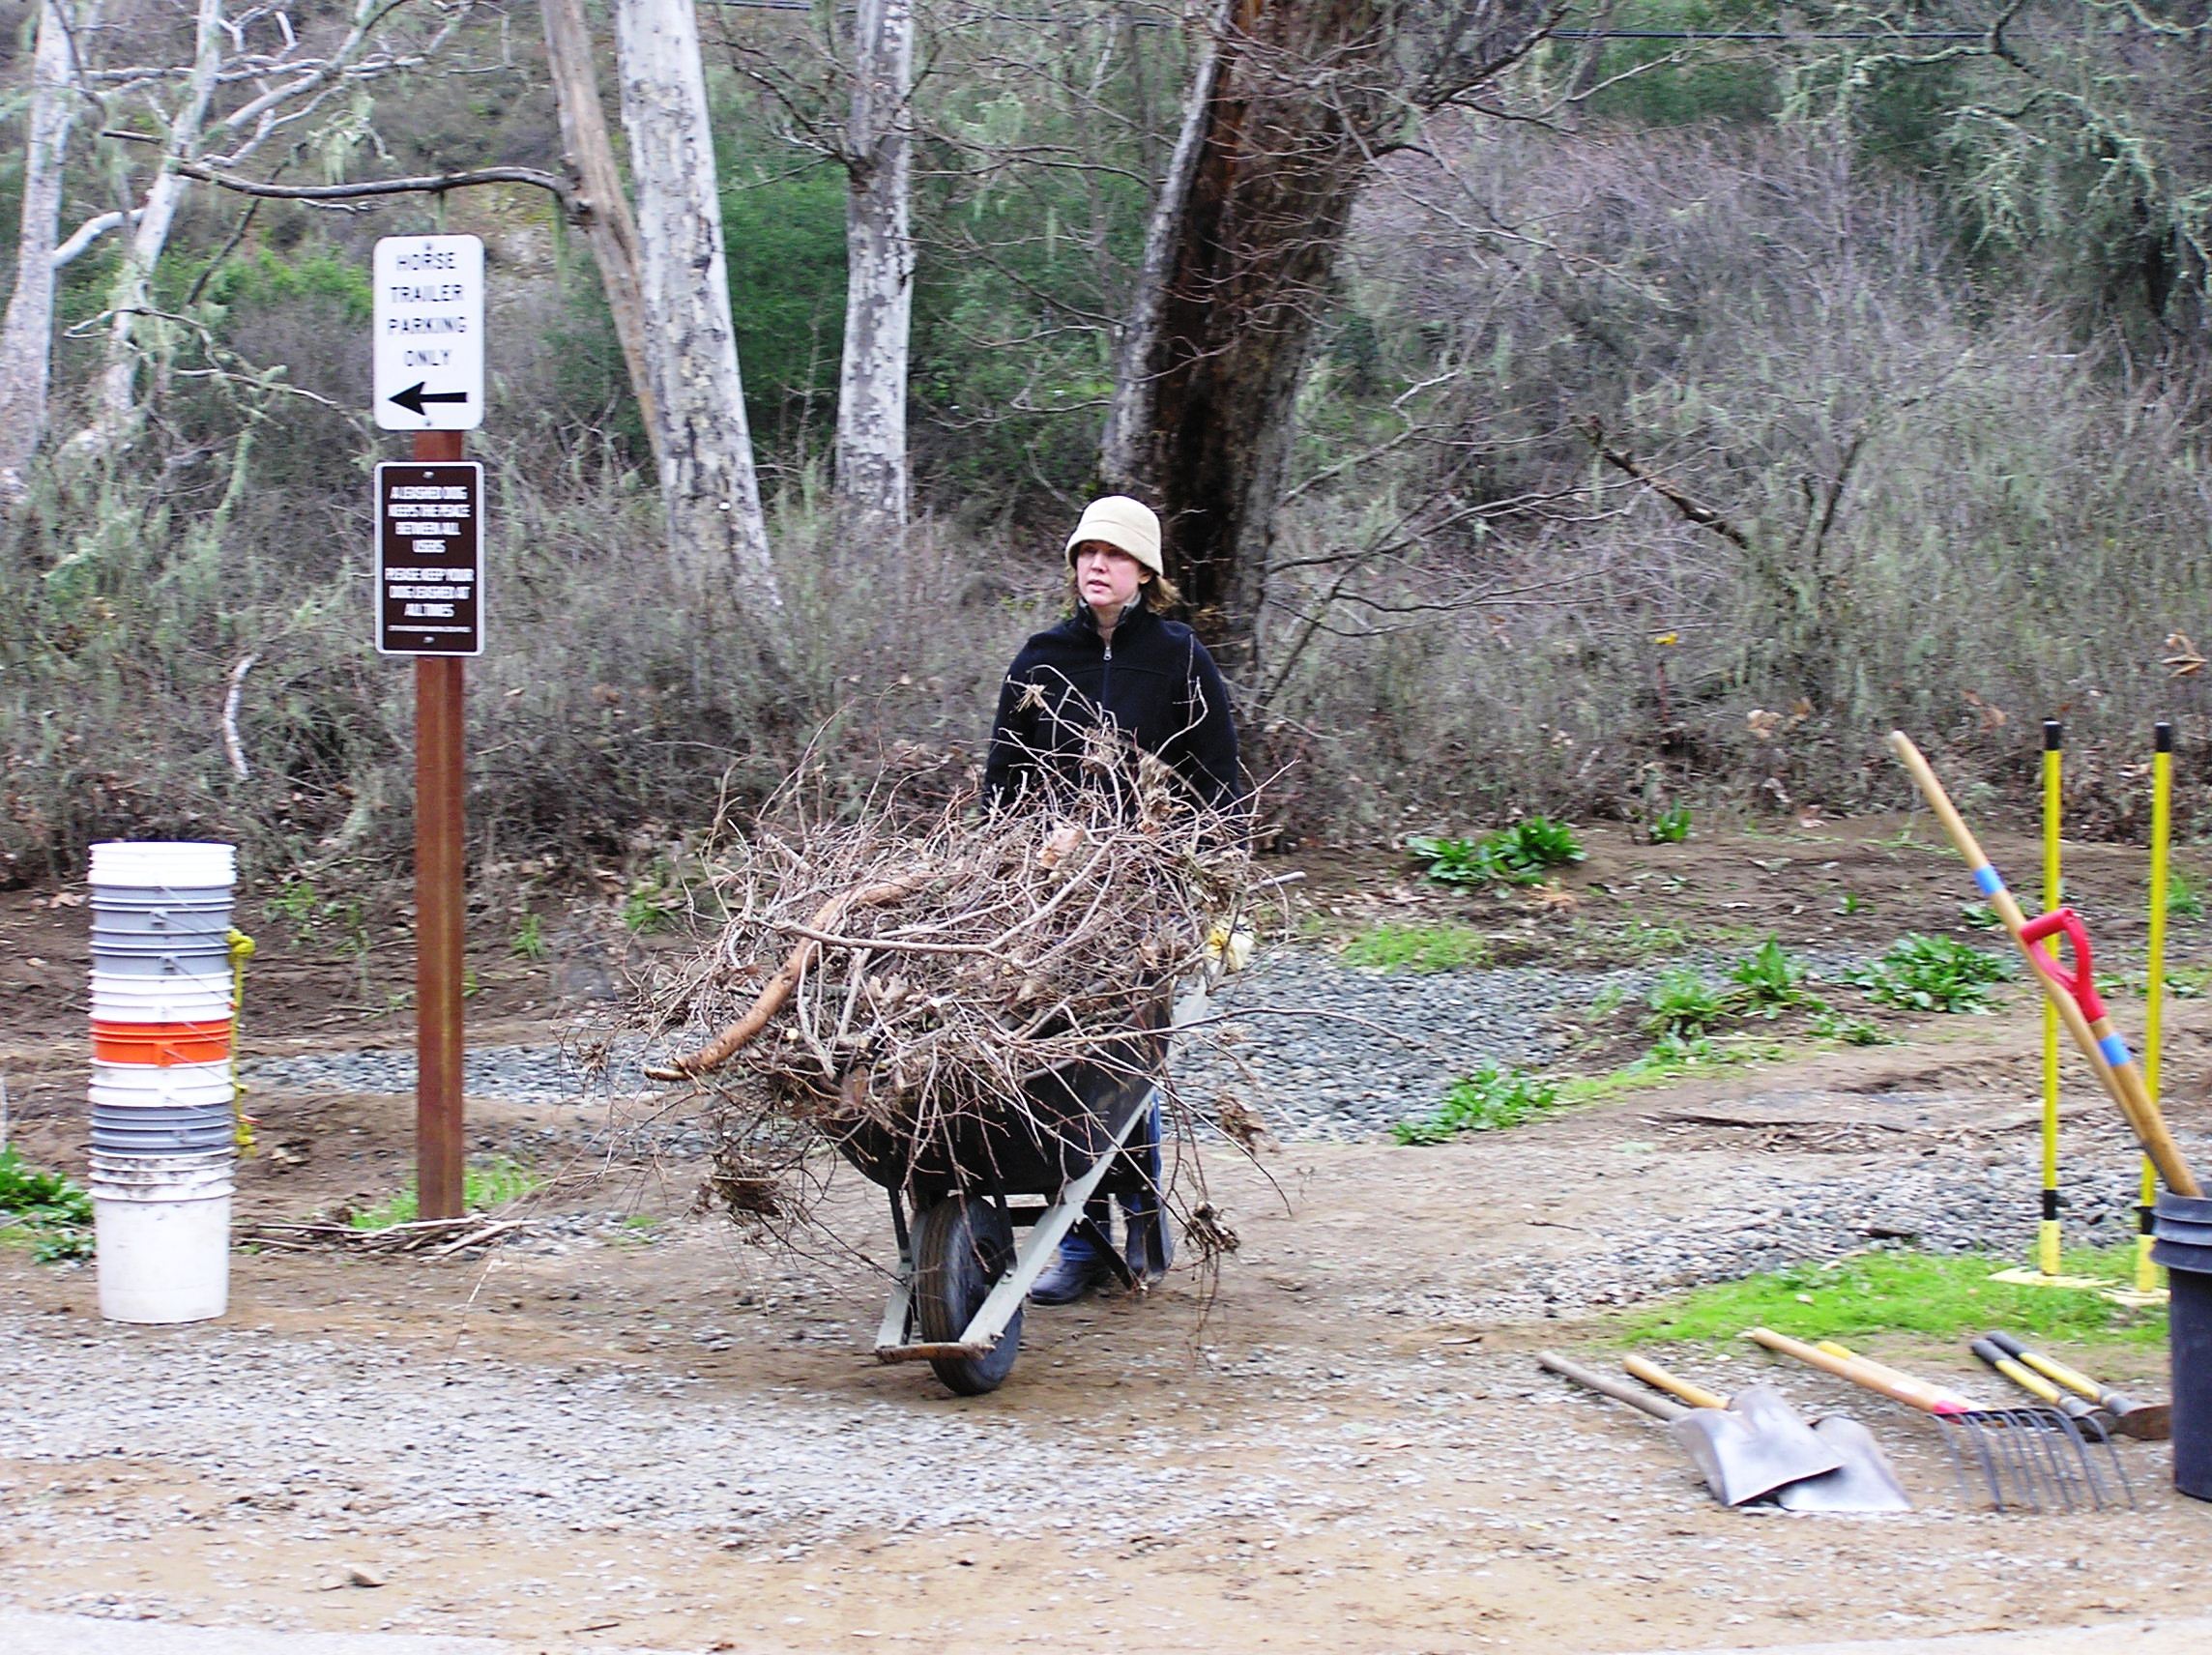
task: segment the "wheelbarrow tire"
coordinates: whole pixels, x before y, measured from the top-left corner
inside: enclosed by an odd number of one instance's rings
[[[1015,1253],[1013,1231],[1004,1213],[991,1201],[953,1195],[923,1211],[917,1226],[914,1295],[918,1334],[927,1343],[956,1343],[999,1279],[1011,1267]],[[992,1392],[1004,1381],[1017,1359],[1023,1314],[1018,1310],[990,1351],[982,1356],[931,1358],[930,1365],[940,1379],[956,1394],[972,1397]]]

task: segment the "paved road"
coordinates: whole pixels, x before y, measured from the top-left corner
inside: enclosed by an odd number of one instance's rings
[[[649,1651],[586,1644],[513,1643],[480,1639],[382,1634],[280,1633],[263,1630],[180,1626],[0,1611],[0,1655],[568,1655],[588,1649],[592,1655],[654,1655]],[[2092,1626],[2041,1631],[1732,1648],[1724,1655],[2108,1655],[2119,1649],[2130,1655],[2199,1655],[2212,1640],[2212,1617],[2159,1622],[2116,1616]],[[1679,1650],[1652,1655],[1703,1655],[1707,1652]]]

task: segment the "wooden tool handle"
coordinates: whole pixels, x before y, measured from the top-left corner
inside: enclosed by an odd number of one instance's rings
[[[1762,1346],[1917,1409],[1939,1415],[1961,1411],[1955,1402],[1930,1386],[1876,1363],[1866,1362],[1855,1356],[1838,1355],[1762,1327],[1749,1329],[1746,1336]]]
[[[1620,1402],[1664,1421],[1671,1421],[1688,1412],[1682,1406],[1571,1361],[1549,1350],[1537,1353],[1540,1367],[1585,1387]]]
[[[1939,1385],[1924,1380],[1894,1366],[1859,1352],[1838,1341],[1822,1339],[1816,1348],[1835,1356],[1857,1362],[1870,1371],[1877,1372],[1896,1383],[1920,1389],[1936,1399],[1945,1408],[1955,1411],[1970,1410],[1974,1405],[1957,1393]]]
[[[1690,1381],[1641,1356],[1630,1356],[1623,1360],[1623,1369],[1634,1377],[1674,1396],[1695,1408],[1724,1409],[1729,1406],[1727,1399]]]
[[[2108,1024],[2095,1029],[2068,989],[2047,970],[2049,958],[2037,959],[2038,945],[2026,938],[2027,921],[1921,753],[1902,731],[1891,731],[1886,742],[1909,774],[1970,869],[1976,885],[2006,927],[2042,990],[2168,1188],[2181,1195],[2199,1195],[2201,1190],[2123,1045],[2113,1040],[2120,1061],[2114,1061],[2104,1042],[2112,1033]]]
[[[2125,1394],[2108,1387],[2069,1365],[2027,1347],[2013,1335],[1999,1331],[1989,1334],[1988,1341],[1997,1350],[2057,1384],[2117,1414],[2130,1412],[2142,1406]]]

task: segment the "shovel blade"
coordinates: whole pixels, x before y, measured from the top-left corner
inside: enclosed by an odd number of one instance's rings
[[[1843,1464],[1840,1457],[1772,1387],[1753,1386],[1737,1393],[1728,1409],[1698,1408],[1671,1422],[1669,1427],[1697,1466],[1716,1498],[1732,1507],[1756,1499],[1785,1486],[1836,1470]]]
[[[1831,1415],[1815,1422],[1811,1429],[1841,1460],[1837,1469],[1784,1486],[1775,1492],[1776,1502],[1788,1511],[1901,1512],[1913,1510],[1912,1503],[1880,1447],[1864,1426],[1848,1417]]]

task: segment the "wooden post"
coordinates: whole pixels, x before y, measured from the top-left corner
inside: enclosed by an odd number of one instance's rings
[[[458,1217],[464,1210],[463,1050],[464,893],[464,660],[456,655],[416,657],[416,852],[418,1068],[417,1177],[419,1216],[425,1219]],[[428,464],[462,460],[464,440],[460,431],[426,431],[414,434],[412,458]]]

